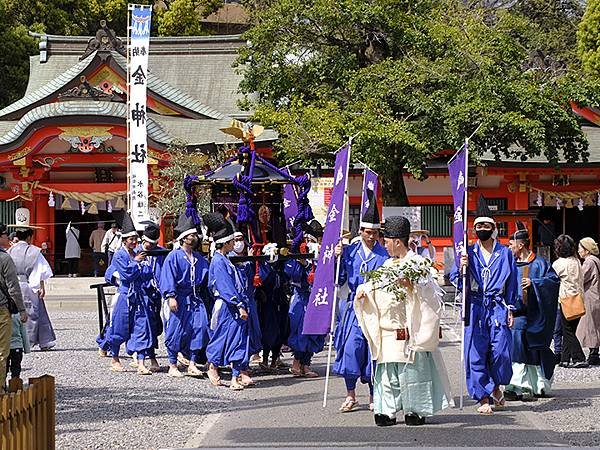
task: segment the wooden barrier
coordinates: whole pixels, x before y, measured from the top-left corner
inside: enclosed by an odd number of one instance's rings
[[[9,393],[0,395],[0,422],[1,434],[0,449],[5,450],[55,450],[55,378],[49,375],[45,375],[38,378],[29,378],[29,386],[24,390],[22,380],[18,379],[11,380],[9,384]]]

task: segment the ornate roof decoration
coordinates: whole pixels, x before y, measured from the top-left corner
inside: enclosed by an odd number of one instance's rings
[[[108,28],[105,20],[100,20],[100,26],[101,28],[97,31],[96,36],[90,39],[84,54],[79,59],[80,61],[96,51],[105,52],[115,51],[125,57],[127,56],[126,47],[121,40],[118,38],[113,30]]]
[[[58,101],[86,99],[109,101],[122,101],[120,97],[115,96],[113,93],[109,93],[91,85],[86,79],[86,77],[82,75],[80,78],[81,84],[73,88],[66,90],[58,95]]]

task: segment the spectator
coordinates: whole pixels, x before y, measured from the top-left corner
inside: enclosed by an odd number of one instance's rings
[[[22,321],[20,313],[12,314],[12,321],[13,325],[12,332],[12,336],[10,342],[10,353],[6,365],[6,373],[10,371],[11,379],[20,378],[22,361],[24,353],[31,353],[30,345],[25,325]]]
[[[115,252],[121,247],[122,243],[119,231],[116,223],[112,223],[109,231],[105,233],[101,246],[103,251],[107,256],[107,268],[111,264]]]
[[[599,353],[600,341],[600,259],[598,258],[599,250],[597,243],[591,238],[587,237],[580,240],[578,251],[579,255],[584,261],[582,266],[583,274],[583,286],[585,294],[585,303],[586,313],[581,319],[576,334],[583,347],[589,348],[588,364],[593,365],[600,365],[600,357]]]
[[[13,324],[9,306],[10,301],[16,306],[21,322],[27,322],[27,316],[25,309],[14,262],[10,256],[2,249],[0,249],[0,378],[3,386],[6,379],[6,364],[10,351],[10,347]],[[4,235],[6,230],[4,225],[0,223],[0,234]]]
[[[576,256],[576,247],[573,240],[570,236],[562,234],[558,237],[554,244],[555,251],[558,259],[551,265],[560,278],[559,297],[559,302],[566,298],[579,294],[583,295],[583,273],[580,261]],[[562,311],[562,303],[561,305],[562,343],[562,349],[560,367],[583,368],[589,366],[587,362],[576,333],[580,318],[572,320],[567,320]]]
[[[78,277],[78,268],[79,260],[81,256],[81,250],[80,245],[78,241],[80,235],[80,231],[76,228],[72,227],[70,221],[66,230],[66,239],[65,258],[68,263],[68,277]]]
[[[100,276],[100,263],[102,260],[106,266],[107,261],[107,257],[106,253],[102,250],[102,243],[104,239],[106,232],[104,229],[104,222],[98,222],[97,229],[92,232],[89,239],[89,244],[92,249],[93,265],[94,273],[94,277]]]

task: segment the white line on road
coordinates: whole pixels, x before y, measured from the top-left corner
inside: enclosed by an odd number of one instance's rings
[[[200,423],[197,430],[185,444],[184,448],[200,448],[203,442],[208,434],[212,428],[219,420],[224,413],[213,413],[207,415]]]

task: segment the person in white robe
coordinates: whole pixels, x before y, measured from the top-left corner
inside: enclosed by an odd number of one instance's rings
[[[376,426],[387,426],[396,424],[398,412],[403,411],[406,425],[422,425],[428,417],[452,404],[447,372],[439,348],[441,301],[440,289],[430,273],[416,280],[394,276],[390,283],[389,277],[373,278],[358,287],[354,305],[358,321],[368,343],[376,368],[374,372],[374,415]],[[418,264],[429,272],[431,263],[408,249],[410,223],[405,217],[396,216],[386,218],[384,234],[386,250],[392,256],[383,264],[383,268],[402,267],[406,262]],[[389,289],[391,283],[398,283],[404,287],[404,299],[393,289]]]

